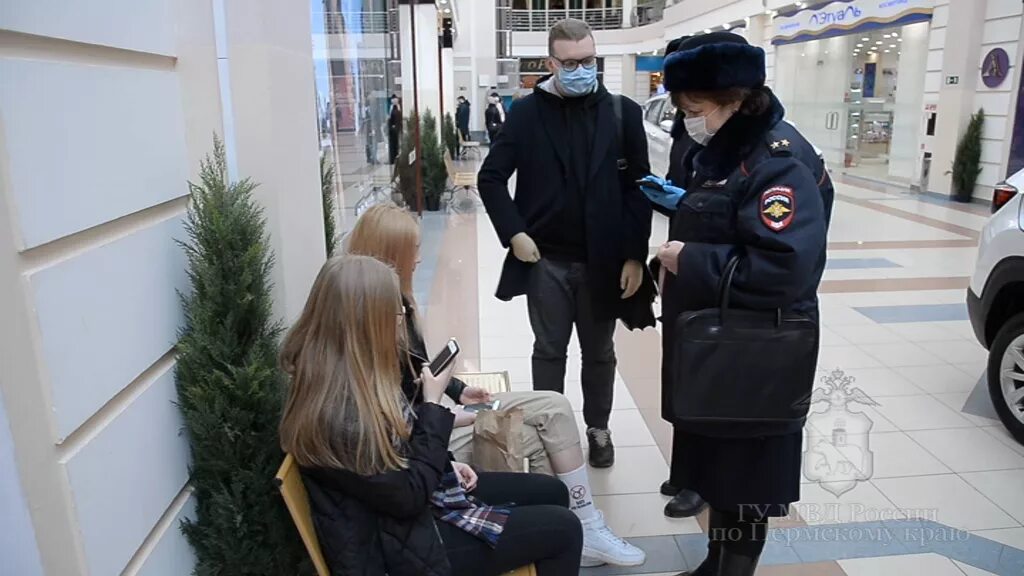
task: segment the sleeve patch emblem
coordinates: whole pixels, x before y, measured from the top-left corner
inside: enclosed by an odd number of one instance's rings
[[[795,202],[792,188],[784,186],[774,186],[762,193],[760,202],[761,220],[768,229],[774,232],[780,232],[786,229],[792,222],[795,212]]]

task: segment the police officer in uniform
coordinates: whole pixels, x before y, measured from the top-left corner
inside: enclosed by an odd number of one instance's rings
[[[659,249],[656,260],[664,279],[663,304],[664,332],[671,332],[677,314],[716,307],[719,281],[726,264],[734,254],[740,256],[731,287],[732,306],[751,309],[778,309],[818,321],[817,288],[825,266],[827,228],[832,202],[832,186],[821,158],[793,126],[783,121],[783,106],[765,85],[765,52],[732,33],[718,32],[686,39],[664,62],[664,84],[683,116],[683,126],[694,142],[673,172],[683,175],[674,186],[644,186],[651,200],[675,207],[669,241]],[[691,500],[694,493],[711,505],[708,556],[692,576],[753,576],[765,539],[768,518],[788,515],[788,505],[800,499],[802,425],[757,424],[685,424],[673,421],[672,388],[685,385],[687,375],[673,374],[663,382],[663,416],[674,425],[672,476],[666,486]],[[756,386],[757,370],[750,370],[750,382]]]

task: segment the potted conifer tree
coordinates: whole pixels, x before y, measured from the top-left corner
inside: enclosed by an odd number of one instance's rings
[[[271,273],[273,261],[262,210],[251,196],[256,184],[247,179],[235,183],[228,180],[224,148],[219,139],[215,139],[213,154],[201,163],[200,183],[189,183],[191,199],[185,227],[187,239],[180,243],[186,254],[191,291],[180,296],[186,316],[177,347],[176,381],[179,404],[191,450],[191,479],[196,507],[194,519],[184,521],[182,529],[196,555],[196,576],[291,576],[310,574],[307,555],[272,480],[283,458],[277,435],[285,390],[284,379],[277,365],[278,338],[283,327],[272,318]]]
[[[981,164],[980,160],[982,144],[982,135],[984,123],[984,112],[982,108],[977,113],[972,115],[969,124],[956,149],[952,171],[952,197],[959,202],[970,202],[973,196],[974,187],[981,172]]]

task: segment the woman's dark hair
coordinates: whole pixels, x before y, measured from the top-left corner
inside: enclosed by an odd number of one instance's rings
[[[738,87],[715,91],[691,91],[685,92],[686,97],[692,100],[710,101],[722,106],[741,102],[738,113],[749,116],[758,116],[767,112],[771,105],[771,100],[766,90],[762,88],[755,89]]]

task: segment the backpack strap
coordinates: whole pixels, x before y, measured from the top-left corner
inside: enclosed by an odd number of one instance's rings
[[[618,153],[617,164],[618,170],[623,171],[628,169],[628,162],[624,155],[625,147],[624,125],[623,121],[622,102],[622,96],[618,94],[611,94],[617,133]]]

